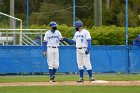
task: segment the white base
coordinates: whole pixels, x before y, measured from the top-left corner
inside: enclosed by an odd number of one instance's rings
[[[94,80],[96,81],[92,81],[92,83],[108,83],[110,81],[100,80]]]

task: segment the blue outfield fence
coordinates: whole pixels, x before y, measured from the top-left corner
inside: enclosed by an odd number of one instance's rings
[[[130,46],[129,52],[129,56],[127,56],[126,51],[126,46],[92,46],[91,51],[91,62],[92,64],[93,72],[98,72],[100,73],[105,72],[109,73],[116,72],[127,72],[128,68],[130,73],[139,73],[140,71],[140,47],[134,46]],[[0,46],[0,73],[23,73],[23,72],[27,73],[34,72],[48,72],[48,67],[46,59],[42,54],[43,46]],[[77,72],[78,70],[76,60],[76,50],[75,46],[61,46],[59,51],[60,55],[60,66],[58,70],[58,72]],[[127,57],[128,57],[129,60],[127,60]]]
[[[130,69],[131,73],[140,73],[140,47],[136,46],[131,46],[129,52],[129,57],[130,65]]]

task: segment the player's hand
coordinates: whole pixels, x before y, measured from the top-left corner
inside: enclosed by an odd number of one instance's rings
[[[85,54],[89,54],[89,49],[86,49]]]
[[[67,40],[65,37],[61,38],[65,41]]]
[[[43,55],[46,56],[47,55],[46,52],[43,52]]]

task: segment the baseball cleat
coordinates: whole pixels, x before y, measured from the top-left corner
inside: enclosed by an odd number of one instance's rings
[[[50,80],[50,82],[57,82],[54,80]]]
[[[95,79],[93,78],[89,80],[91,81],[89,82],[95,81]]]
[[[57,82],[54,80],[55,76],[53,76],[50,78],[50,82]]]
[[[79,83],[84,82],[84,79],[80,79],[76,82]]]

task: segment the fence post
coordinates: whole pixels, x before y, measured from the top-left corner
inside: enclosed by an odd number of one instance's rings
[[[22,45],[22,20],[20,20],[20,34],[19,45]]]
[[[43,34],[41,29],[41,44],[41,46],[43,42],[42,41],[43,41],[42,38],[43,40],[42,34]]]
[[[129,74],[130,72],[130,68],[129,55],[129,51],[128,38],[128,0],[126,0],[126,73]]]

